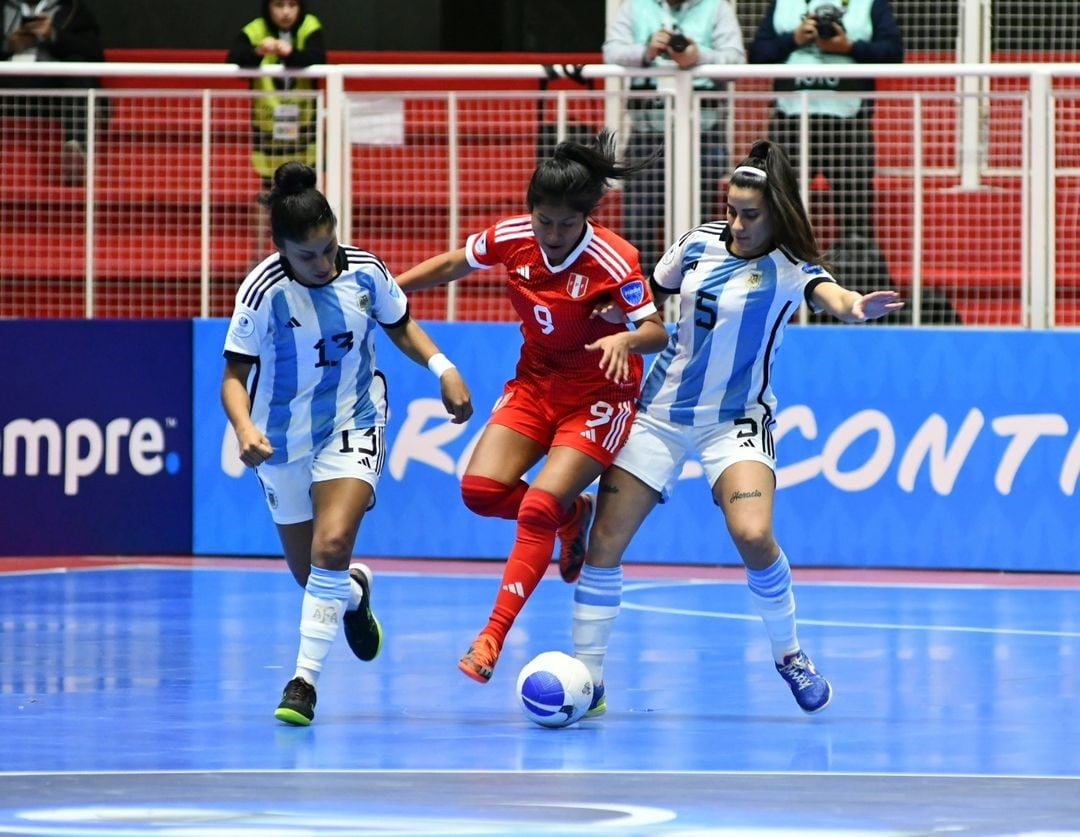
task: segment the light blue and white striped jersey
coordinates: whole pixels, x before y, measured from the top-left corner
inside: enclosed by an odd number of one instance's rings
[[[692,229],[668,250],[654,271],[653,280],[663,291],[680,294],[677,330],[652,365],[643,386],[639,406],[651,415],[677,424],[696,426],[713,424],[764,411],[766,424],[771,420],[776,403],[771,384],[771,368],[786,326],[804,298],[809,302],[814,288],[823,281],[835,281],[822,267],[797,260],[777,248],[755,259],[738,258],[728,250],[727,222],[714,222]]]
[[[252,420],[266,435],[274,449],[270,464],[291,462],[318,448],[340,430],[385,425],[387,408],[385,379],[375,366],[375,324],[393,328],[407,319],[407,298],[381,261],[369,252],[343,245],[338,248],[338,276],[322,287],[306,286],[291,276],[287,262],[277,253],[264,260],[249,274],[239,288],[225,344],[225,357],[258,364],[250,386],[252,393]]]

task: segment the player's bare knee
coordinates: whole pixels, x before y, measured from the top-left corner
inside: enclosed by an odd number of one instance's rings
[[[354,539],[343,533],[330,532],[315,536],[312,549],[312,563],[317,566],[333,570],[343,570],[348,569]]]
[[[770,526],[747,521],[730,525],[729,529],[733,540],[740,554],[745,562],[752,565],[760,565],[763,561],[767,563],[776,556],[779,550]]]
[[[598,518],[594,523],[589,535],[588,548],[586,562],[593,566],[608,568],[618,566],[621,562],[622,555],[628,543],[624,533],[616,524]]]

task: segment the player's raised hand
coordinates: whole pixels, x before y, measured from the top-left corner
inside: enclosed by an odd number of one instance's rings
[[[863,295],[860,299],[855,301],[852,306],[852,314],[863,321],[877,319],[904,307],[904,303],[901,299],[898,292],[891,290],[878,291]]]
[[[628,332],[603,337],[591,343],[585,345],[585,350],[601,352],[599,366],[607,378],[617,384],[621,384],[631,380],[630,351],[630,337]]]

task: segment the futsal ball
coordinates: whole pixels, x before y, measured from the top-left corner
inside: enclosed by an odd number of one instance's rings
[[[559,651],[548,651],[540,654],[523,667],[518,677],[517,688],[525,717],[542,726],[556,728],[568,726],[580,720],[588,710],[592,697],[592,681],[587,667],[578,659]]]

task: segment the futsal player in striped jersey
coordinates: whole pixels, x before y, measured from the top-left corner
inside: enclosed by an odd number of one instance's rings
[[[777,669],[806,713],[822,711],[832,698],[832,686],[817,671],[798,641],[790,563],[772,533],[776,460],[771,432],[776,406],[770,371],[785,330],[802,301],[845,322],[862,322],[884,316],[904,305],[893,290],[861,295],[838,285],[827,270],[801,200],[791,164],[779,146],[760,140],[729,178],[726,220],[705,224],[686,233],[668,250],[654,271],[651,284],[658,299],[677,294],[679,314],[674,339],[658,356],[645,381],[635,422],[627,443],[600,482],[596,517],[573,604],[573,638],[576,656],[589,667],[595,686],[590,715],[600,715],[607,709],[602,670],[610,633],[621,603],[622,555],[654,505],[670,496],[687,456],[698,456],[746,572],[751,598],[765,625]]]
[[[364,513],[374,505],[376,488],[385,458],[386,380],[376,366],[374,339],[377,324],[407,357],[430,368],[439,380],[442,400],[454,423],[464,423],[472,413],[471,397],[462,377],[409,313],[406,297],[377,256],[337,242],[336,219],[325,197],[315,188],[316,172],[305,164],[290,161],[276,170],[270,198],[270,223],[277,252],[260,263],[240,285],[225,344],[226,363],[220,398],[238,439],[241,460],[256,471],[280,537],[289,569],[305,591],[301,608],[299,649],[294,677],[287,683],[275,716],[287,724],[308,725],[313,720],[318,676],[341,623],[351,650],[363,661],[375,659],[384,636],[371,608],[371,572],[364,564],[349,564]]]
[[[637,250],[614,233],[588,219],[606,192],[609,179],[630,176],[645,164],[616,165],[614,136],[605,130],[589,145],[564,142],[534,170],[525,199],[529,214],[504,219],[467,239],[466,247],[431,258],[399,276],[399,285],[408,292],[443,285],[473,272],[505,265],[508,296],[520,318],[523,341],[514,379],[508,382],[470,459],[461,483],[463,501],[476,514],[517,520],[516,536],[488,622],[458,664],[466,675],[484,684],[489,681],[509,630],[550,563],[557,537],[561,541],[559,567],[563,578],[572,583],[579,575],[594,504],[585,490],[614,459],[631,425],[643,372],[642,354],[657,351],[667,343],[667,334],[640,269]],[[609,300],[635,327],[609,322],[593,314],[600,300]],[[523,480],[525,473],[547,456],[531,485]]]

